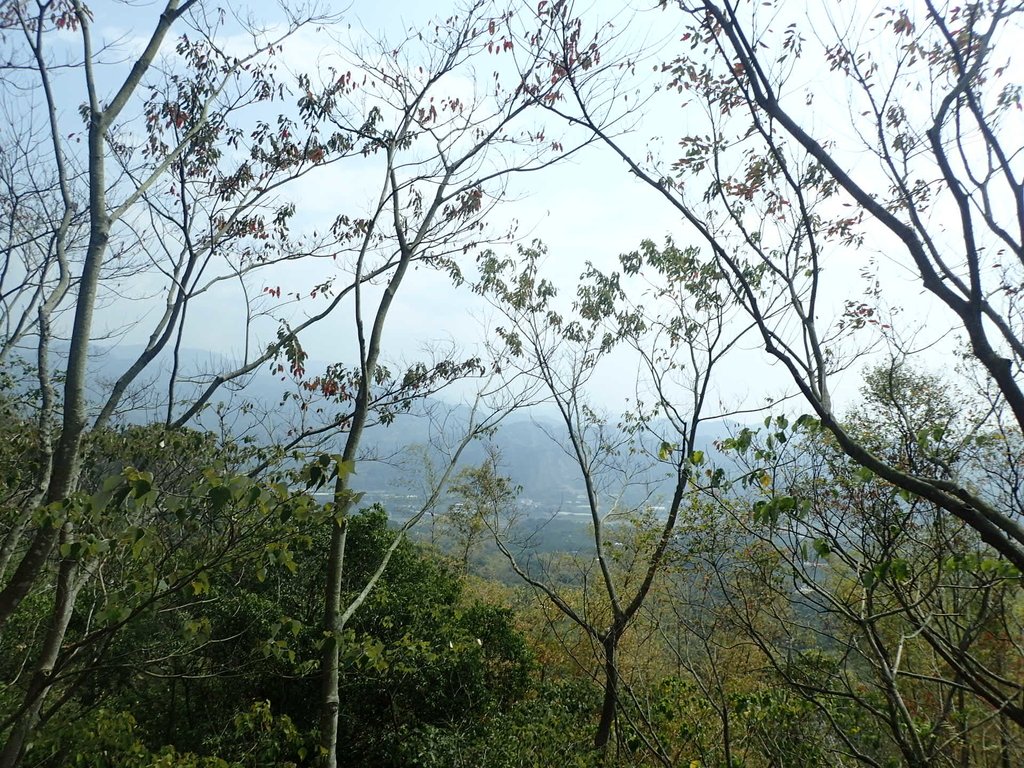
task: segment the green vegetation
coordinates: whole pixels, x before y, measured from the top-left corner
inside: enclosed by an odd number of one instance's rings
[[[1016,569],[990,554],[971,531],[850,463],[815,420],[777,417],[720,442],[732,482],[717,482],[686,502],[642,606],[621,631],[615,651],[617,688],[609,744],[596,746],[607,663],[593,628],[614,619],[581,520],[549,529],[515,513],[516,488],[499,474],[500,456],[460,473],[451,487],[451,526],[435,547],[399,536],[382,507],[368,506],[348,518],[342,601],[351,602],[394,546],[385,572],[338,638],[341,766],[825,765],[838,763],[1011,765],[1021,757],[1019,698],[1024,605]],[[301,486],[315,486],[321,461],[295,473],[291,484],[250,480],[236,471],[263,453],[193,431],[129,427],[92,432],[80,493],[58,513],[73,516],[82,531],[79,553],[103,569],[82,586],[51,685],[59,691],[42,711],[23,759],[39,766],[276,766],[313,764],[318,757],[318,662],[329,639],[320,622],[330,506],[318,504]],[[909,455],[950,449],[948,461],[980,474],[999,438],[971,425],[935,376],[882,367],[867,377],[863,404],[844,422],[866,440]],[[33,680],[24,671],[39,649],[55,595],[40,587],[18,608],[0,644],[4,711],[15,714]],[[616,516],[604,526],[606,564],[615,583],[628,589],[663,526],[663,516]],[[533,551],[525,583],[507,566],[511,556],[519,569]],[[573,552],[558,546],[565,525],[574,527]],[[901,432],[895,413],[902,413],[914,429]],[[9,446],[20,445],[13,421]]]
[[[265,21],[194,0],[118,8],[145,23],[130,42],[115,8],[73,0],[12,0],[0,6],[0,385],[0,768],[455,767],[688,768],[1008,768],[1024,764],[1024,137],[1019,69],[1010,63],[1024,8],[1003,0],[944,7],[929,0],[872,11],[781,2],[667,2],[650,11],[680,27],[661,51],[639,51],[629,34],[646,16],[604,22],[562,0],[509,9],[480,1],[381,40],[312,4],[287,4]],[[558,286],[559,259],[540,238],[526,243],[498,212],[515,179],[539,179],[592,145],[609,150],[686,228],[624,254],[575,264],[572,293]],[[441,279],[454,298],[489,303],[493,327],[471,355],[437,344],[410,360],[396,318]],[[520,454],[550,486],[535,497],[504,463],[497,438],[514,412],[539,417]],[[920,302],[946,319],[937,339],[905,320],[878,254],[914,280]],[[373,462],[394,464],[404,486],[376,493],[359,476]],[[757,390],[756,354],[788,377],[782,397]],[[188,342],[223,330],[232,351],[197,362]],[[633,389],[615,414],[598,384],[611,377]],[[327,338],[334,361],[318,364],[307,350]],[[754,393],[730,405],[739,370]],[[345,193],[311,203],[310,183]],[[638,151],[629,131],[652,131]],[[852,260],[867,288],[850,282]]]

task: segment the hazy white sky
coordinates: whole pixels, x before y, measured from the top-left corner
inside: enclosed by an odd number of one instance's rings
[[[518,220],[521,236],[541,238],[548,246],[547,274],[568,295],[587,261],[612,269],[619,253],[634,249],[643,238],[659,241],[669,234],[681,245],[692,240],[673,210],[650,189],[635,179],[606,148],[595,146],[543,173],[514,177],[507,200],[495,214],[494,230],[500,230],[506,220]],[[452,339],[470,350],[479,343],[491,310],[476,296],[453,287],[445,276],[421,270],[404,283],[389,324],[388,347],[391,358],[414,358],[421,347],[431,341]],[[889,244],[880,237],[858,253],[838,253],[830,265],[821,321],[841,311],[843,300],[864,290],[862,271],[873,259],[890,303],[902,307],[907,324],[926,327],[924,339],[942,335],[944,316],[929,309],[912,274],[886,255]],[[296,220],[317,227],[375,193],[375,171],[368,166],[327,170],[303,180],[294,194],[300,213]],[[753,337],[722,369],[717,388],[724,403],[753,405],[791,389],[787,376],[761,353]],[[342,36],[392,36],[448,11],[447,3],[406,0],[379,4],[355,0],[345,6]],[[639,154],[650,146],[671,158],[675,138],[687,128],[690,112],[675,95],[662,94],[622,140]],[[187,345],[217,351],[240,353],[244,313],[229,290],[215,302],[207,302],[188,337]],[[636,14],[613,2],[596,2],[584,11],[585,20],[614,16],[620,26],[629,17],[627,44],[674,42],[677,17],[671,11],[643,10],[654,3],[639,3]],[[820,71],[807,68],[793,72],[794,88],[821,85],[808,115],[812,128],[851,139],[850,107],[843,93],[833,92]],[[155,4],[125,5],[93,2],[97,28],[108,40],[120,38],[127,51],[150,29],[157,12]],[[345,359],[353,350],[350,315],[346,312],[302,338],[313,360]],[[281,60],[293,69],[311,71],[338,59],[328,42],[308,29],[288,44]],[[594,397],[613,408],[634,389],[627,361],[594,385]],[[285,269],[277,276],[283,289],[303,288],[316,281],[318,266]],[[840,401],[856,395],[857,375],[839,381]],[[121,310],[115,305],[102,318],[113,327],[124,320]],[[136,333],[125,336],[125,343],[141,343],[147,332],[141,322]],[[640,70],[648,72],[669,53],[655,53]],[[642,74],[635,85],[643,90],[652,88],[656,80]],[[859,159],[853,153],[846,158],[855,168]]]

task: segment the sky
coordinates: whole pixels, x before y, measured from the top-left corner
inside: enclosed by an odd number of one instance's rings
[[[650,188],[625,171],[625,166],[605,148],[597,144],[543,172],[512,178],[507,191],[507,201],[498,206],[490,223],[493,231],[502,231],[508,222],[516,221],[521,243],[540,238],[549,249],[543,272],[570,299],[587,261],[606,269],[616,269],[619,254],[636,249],[644,238],[660,241],[669,234],[681,235],[677,217]],[[386,349],[392,359],[414,359],[425,345],[455,343],[470,352],[477,350],[488,329],[501,321],[487,302],[463,288],[456,289],[446,275],[420,269],[404,284],[389,320]],[[377,188],[377,167],[329,169],[299,181],[292,194],[298,205],[297,222],[317,227],[343,209],[364,207]],[[355,2],[344,15],[339,38],[392,36],[446,10],[443,3],[398,3],[386,5]],[[236,297],[227,291],[218,305],[205,307],[209,320],[193,325],[187,345],[219,352],[240,352],[244,314]],[[324,36],[308,28],[287,43],[280,58],[291,71],[311,71],[339,65],[339,55]],[[303,336],[304,345],[313,360],[332,360],[354,351],[348,314]],[[611,409],[635,394],[635,381],[621,375],[621,367],[635,364],[624,360],[611,364],[616,373],[594,379],[593,398]],[[665,38],[665,13],[640,13],[632,22],[630,44],[641,46],[655,37]],[[121,48],[141,48],[141,32],[153,9],[141,6],[131,9],[139,25],[130,31],[123,22],[102,28],[107,40],[130,38]],[[283,290],[317,280],[322,266],[296,270],[291,266],[276,278]],[[730,401],[747,398],[752,389],[739,374],[750,366],[738,361],[722,396]],[[587,11],[596,17],[623,16],[610,2]],[[125,335],[124,344],[142,343],[149,327],[140,322],[135,332]],[[106,317],[114,329],[124,322],[120,305],[115,303]],[[642,151],[646,139],[640,131],[625,139]],[[570,134],[548,118],[542,118],[553,135]],[[103,17],[100,4],[95,5],[97,24]],[[775,390],[786,384],[779,374]]]
[[[539,237],[549,248],[543,272],[569,297],[587,261],[607,270],[615,268],[619,254],[635,249],[644,238],[660,242],[669,235],[682,245],[694,240],[674,212],[653,190],[635,178],[607,148],[595,145],[542,173],[514,177],[490,224],[497,232],[514,219],[523,242]],[[468,351],[477,350],[496,321],[493,308],[464,288],[456,289],[445,275],[419,269],[405,282],[390,318],[385,342],[389,359],[411,359],[430,343],[454,343]],[[886,302],[902,311],[907,326],[920,326],[922,346],[944,335],[945,317],[923,299],[916,277],[889,254],[892,245],[881,233],[861,251],[838,253],[830,265],[822,314],[836,316],[848,296],[861,294],[868,284],[862,274],[869,265],[886,287]],[[359,210],[374,193],[377,172],[367,162],[312,174],[298,183],[291,194],[297,205],[296,226],[319,227],[343,210]],[[617,42],[625,49],[650,49],[634,85],[648,93],[658,81],[653,70],[679,38],[678,18],[670,12],[648,10],[646,2],[627,12],[620,3],[594,1],[583,9],[584,20],[612,19],[624,36]],[[723,363],[715,388],[725,407],[756,407],[793,391],[787,375],[763,354],[752,337]],[[334,8],[343,18],[333,35],[354,45],[369,38],[392,38],[448,11],[447,3],[401,2],[373,3],[356,0]],[[192,318],[186,346],[231,356],[242,354],[246,315],[236,291],[227,289],[213,293]],[[649,150],[672,157],[675,136],[687,129],[692,107],[683,107],[682,97],[660,92],[621,139],[639,157]],[[114,42],[124,61],[141,46],[158,12],[157,3],[93,3],[97,36]],[[805,113],[811,128],[851,140],[850,106],[842,92],[830,91],[824,73],[804,68],[792,72],[793,89],[811,86],[817,100]],[[319,30],[305,29],[286,44],[279,60],[284,71],[316,71],[340,61],[336,46]],[[127,305],[113,296],[99,316],[101,327],[113,333],[124,329],[126,315],[134,313],[133,327],[118,337],[123,345],[143,343],[159,305],[151,300]],[[350,311],[302,336],[312,360],[342,360],[354,352]],[[611,410],[622,408],[636,386],[628,357],[615,357],[592,384],[592,397]],[[267,278],[267,283],[303,290],[332,273],[321,261],[311,266],[290,265]],[[859,374],[857,367],[836,381],[836,398],[843,403],[856,398]],[[75,123],[76,84],[67,77],[59,83],[67,108],[61,119],[69,126]],[[568,144],[574,134],[549,120],[543,127],[554,135],[565,133]],[[854,152],[844,159],[855,171],[860,161]],[[268,326],[257,334],[264,345],[273,331]],[[822,22],[813,7],[808,19],[815,24]],[[124,65],[110,66],[111,78]],[[465,79],[461,87],[471,91],[472,83]],[[241,37],[228,44],[243,46]],[[257,13],[273,13],[259,5]],[[137,282],[131,289],[146,290]]]

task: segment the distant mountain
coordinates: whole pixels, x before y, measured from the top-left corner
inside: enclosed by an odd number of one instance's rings
[[[567,450],[568,444],[564,426],[554,419],[519,413],[507,418],[488,441],[498,449],[501,457],[500,471],[522,487],[522,500],[541,511],[585,512],[585,485],[577,463]],[[368,491],[398,494],[411,486],[410,477],[423,465],[422,454],[409,450],[411,446],[426,446],[430,438],[423,419],[410,415],[400,417],[389,427],[369,432],[364,441],[365,455],[376,458],[357,465],[357,486]],[[634,453],[624,450],[610,461],[596,479],[602,495],[619,498],[623,504],[636,505],[648,500],[655,504],[666,504],[674,488],[667,466],[654,461],[651,456],[657,452],[657,444],[648,444],[645,449]],[[721,459],[715,443],[740,428],[736,423],[707,424],[698,437],[698,449],[703,450],[709,463]],[[481,463],[486,455],[483,443],[474,443],[464,452],[463,464],[467,466]],[[437,464],[443,459],[437,451],[426,451]]]
[[[439,414],[443,414],[450,442],[461,435],[469,417],[468,407],[431,399],[419,405],[412,413],[400,415],[388,426],[378,425],[366,431],[353,485],[373,496],[411,505],[423,493],[428,462],[439,468],[447,460],[437,446]],[[522,487],[523,503],[543,514],[560,510],[567,514],[584,511],[584,484],[575,459],[570,454],[564,425],[549,411],[541,409],[510,415],[489,440],[501,454],[501,471]],[[285,440],[302,415],[295,400],[282,397],[292,384],[271,373],[268,364],[247,377],[245,389],[223,387],[211,405],[249,405],[244,409],[229,408],[231,415],[226,426],[235,433],[250,432],[258,439]],[[666,466],[650,460],[659,447],[652,437],[637,453],[621,452],[597,478],[604,495],[619,498],[626,504],[666,502],[673,489]],[[131,406],[120,418],[132,424],[164,419],[172,358],[165,351],[142,376],[126,402]],[[123,345],[111,348],[98,348],[90,360],[90,388],[94,402],[101,403],[112,384],[140,354],[142,347]],[[176,395],[188,399],[213,376],[238,365],[225,355],[184,348],[179,355],[179,372],[186,380],[177,386]],[[742,427],[737,423],[719,422],[702,425],[697,448],[704,451],[709,462],[723,460],[714,444]],[[466,448],[461,459],[464,466],[480,464],[486,457],[486,444],[478,440]],[[198,418],[198,425],[209,429],[222,427],[212,407]],[[337,444],[325,446],[324,450],[340,450]],[[311,362],[308,369],[315,372],[319,365]]]

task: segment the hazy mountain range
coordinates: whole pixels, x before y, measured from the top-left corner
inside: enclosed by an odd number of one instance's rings
[[[584,488],[578,464],[567,450],[565,428],[550,408],[516,412],[504,420],[492,437],[468,445],[460,462],[465,467],[483,462],[489,444],[497,448],[501,456],[499,470],[521,487],[523,503],[541,513],[559,511],[570,514],[583,511]],[[421,496],[428,482],[430,463],[438,472],[446,462],[443,450],[436,447],[444,438],[427,412],[444,412],[449,443],[456,438],[469,416],[469,407],[433,400],[409,414],[399,415],[390,426],[376,426],[365,433],[354,485],[374,497],[385,498],[404,507],[403,498],[411,505]],[[290,429],[302,418],[296,400],[282,398],[289,385],[270,373],[269,365],[250,376],[243,390],[233,391],[225,387],[215,401],[226,405],[226,419],[211,408],[197,420],[208,429],[225,425],[235,433],[250,432],[258,439],[287,439]],[[661,440],[650,435],[634,454],[624,447],[617,456],[609,458],[598,479],[605,499],[618,498],[623,504],[664,503],[673,490],[666,465],[652,461]],[[142,379],[122,420],[137,423],[163,419],[171,359],[165,354]],[[98,403],[111,384],[137,356],[141,348],[127,345],[108,349],[99,348],[90,361],[91,393]],[[229,368],[226,357],[201,350],[182,350],[179,369],[188,377],[198,373]],[[718,422],[703,425],[697,444],[711,462],[721,457],[714,444],[740,428],[736,423]],[[177,394],[186,398],[199,384],[179,384]],[[323,450],[340,451],[340,444],[325,445]],[[307,367],[312,372],[324,367],[311,361]],[[242,410],[235,408],[245,402],[253,407]]]

